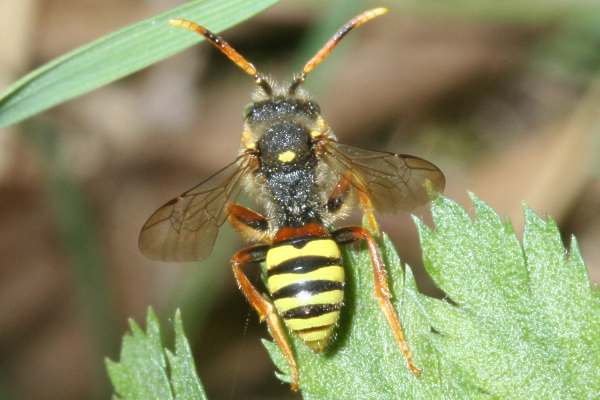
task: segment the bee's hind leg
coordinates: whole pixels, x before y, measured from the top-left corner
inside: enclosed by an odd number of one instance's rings
[[[259,293],[255,286],[251,283],[243,269],[248,264],[264,261],[269,245],[260,245],[240,250],[232,257],[232,266],[235,278],[240,289],[250,304],[257,312],[261,320],[266,320],[270,332],[275,342],[287,361],[290,368],[291,382],[291,389],[296,392],[299,387],[299,381],[298,368],[290,345],[285,331],[272,303]]]
[[[370,256],[373,269],[375,292],[375,296],[379,302],[379,306],[385,317],[393,333],[397,343],[406,361],[408,368],[415,376],[419,375],[421,371],[414,363],[411,352],[404,334],[401,322],[391,302],[391,293],[389,288],[386,269],[378,247],[374,239],[367,229],[360,227],[347,227],[336,230],[332,234],[335,241],[340,244],[346,244],[365,239]]]

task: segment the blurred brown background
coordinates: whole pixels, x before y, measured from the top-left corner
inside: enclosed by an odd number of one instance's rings
[[[60,106],[0,134],[0,399],[108,399],[110,391],[102,359],[106,356],[115,359],[128,316],[142,321],[149,304],[166,320],[181,306],[187,331],[199,362],[199,372],[211,399],[267,399],[296,398],[273,376],[273,367],[257,338],[268,335],[237,291],[226,260],[241,244],[230,228],[223,229],[212,258],[198,265],[167,265],[146,260],[137,249],[137,232],[147,216],[165,201],[193,185],[236,155],[239,141],[242,108],[248,101],[254,82],[206,43],[125,79]],[[493,2],[457,1],[451,6],[396,8],[387,2],[287,1],[223,34],[235,47],[263,70],[286,80],[343,23],[357,12],[374,5],[389,5],[393,12],[351,34],[326,62],[311,75],[306,86],[320,101],[325,117],[343,142],[418,155],[433,161],[445,171],[448,183],[446,194],[470,208],[466,191],[471,190],[522,229],[522,201],[540,213],[554,216],[568,243],[571,233],[577,236],[593,282],[600,282],[600,126],[600,85],[600,11],[573,3],[566,9],[562,2]],[[44,0],[3,0],[0,4],[0,87],[4,88],[22,74],[80,44],[181,3],[173,0]],[[423,274],[416,230],[408,215],[380,217],[404,258],[415,268],[423,292],[440,295]]]

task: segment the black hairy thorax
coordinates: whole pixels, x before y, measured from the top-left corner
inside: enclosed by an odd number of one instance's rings
[[[287,226],[294,227],[299,227],[312,222],[321,223],[319,192],[316,183],[316,173],[317,161],[308,129],[301,119],[291,117],[297,117],[299,108],[298,103],[281,101],[262,104],[261,114],[264,119],[264,112],[269,113],[269,119],[260,121],[264,124],[264,131],[257,143],[259,154],[260,166],[257,172],[264,178],[266,188],[269,192],[274,209],[275,224],[279,227]]]

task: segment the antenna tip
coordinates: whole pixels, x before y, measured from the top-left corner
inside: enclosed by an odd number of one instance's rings
[[[183,19],[179,19],[179,18],[177,19],[170,19],[168,22],[170,26],[175,27],[180,27],[184,25],[185,25],[186,21]]]
[[[376,17],[386,14],[389,10],[388,8],[384,7],[379,7],[377,8],[371,9],[369,13],[371,14],[373,18]]]

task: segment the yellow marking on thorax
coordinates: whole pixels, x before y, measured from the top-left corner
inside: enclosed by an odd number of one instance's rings
[[[335,324],[338,321],[340,312],[338,311],[334,311],[316,317],[303,319],[300,318],[296,319],[288,319],[284,320],[285,324],[293,331],[307,329],[315,327]]]
[[[279,161],[284,163],[288,163],[292,161],[296,158],[296,153],[290,150],[288,150],[278,154],[278,159]]]
[[[321,132],[325,131],[327,127],[327,125],[324,119],[320,116],[319,116],[316,122],[317,122],[318,130]]]
[[[333,258],[340,258],[341,254],[337,243],[331,239],[327,238],[328,239],[317,239],[309,241],[301,248],[297,248],[292,245],[284,245],[271,248],[268,252],[266,258],[266,263],[268,270],[288,260],[308,256],[319,256]]]
[[[340,266],[326,266],[304,274],[291,273],[285,274],[277,274],[268,278],[267,283],[270,293],[273,293],[282,288],[295,283],[300,282],[316,280],[327,280],[339,282],[344,282],[344,269]]]
[[[251,132],[247,131],[243,131],[241,141],[243,146],[247,149],[251,150],[256,149],[256,144],[253,140]]]
[[[338,289],[320,293],[313,295],[290,297],[275,300],[274,302],[278,311],[282,314],[291,309],[302,306],[316,304],[337,304],[343,302],[343,291]]]

